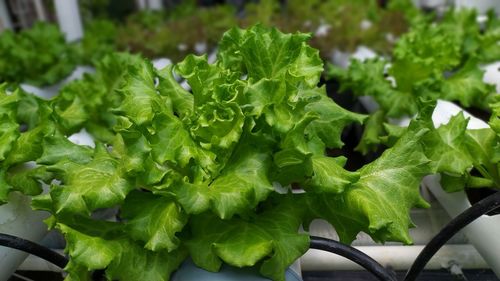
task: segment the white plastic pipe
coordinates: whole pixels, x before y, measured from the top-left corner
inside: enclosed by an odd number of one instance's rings
[[[30,206],[30,199],[27,197],[14,192],[10,194],[9,203],[4,205],[0,206],[0,233],[4,233],[17,236],[32,241],[38,242],[44,237],[47,232],[47,226],[43,223],[43,219],[47,218],[49,214],[45,212],[37,211],[33,211]],[[3,247],[0,247],[0,281],[6,281],[28,255],[27,254],[17,250]]]
[[[5,1],[7,0],[0,0],[0,32],[5,29],[12,29],[12,24],[11,19],[8,12],[7,7]]]
[[[35,9],[37,14],[38,20],[42,21],[46,21],[47,19],[47,18],[44,7],[43,6],[42,0],[34,0]]]
[[[452,263],[457,264],[466,269],[476,269],[487,268],[488,264],[485,261],[471,245],[445,245],[433,257],[425,267],[427,269],[437,269],[448,268]],[[390,267],[396,270],[407,270],[413,263],[418,255],[425,246],[417,245],[419,246],[357,246],[355,248],[363,252],[374,259],[382,265],[386,267]],[[301,266],[303,271],[320,271],[343,270],[357,270],[362,268],[353,262],[336,254],[324,251],[311,249],[301,259]]]
[[[500,1],[496,0],[455,0],[455,7],[458,8],[466,8],[470,9],[473,8],[477,10],[479,14],[484,14],[488,12],[488,10],[493,9],[496,13],[498,16],[500,13]]]
[[[57,19],[61,30],[65,35],[67,41],[70,42],[78,40],[83,37],[83,29],[77,0],[54,0]]]
[[[419,6],[422,7],[427,8],[431,8],[431,9],[445,6],[447,4],[447,0],[420,0],[419,2]]]
[[[18,268],[18,270],[23,271],[44,271],[59,272],[63,272],[63,270],[50,262],[33,255],[29,255]],[[64,251],[60,250],[54,250],[57,252],[62,255],[64,255]]]
[[[425,268],[428,269],[440,269],[449,267],[452,263],[460,265],[463,269],[480,269],[488,267],[485,261],[472,245],[445,245],[430,261]],[[416,246],[359,246],[354,247],[373,258],[385,267],[389,266],[396,270],[407,270],[412,264],[424,246],[420,245]],[[294,271],[298,272],[303,271],[357,270],[362,268],[355,263],[338,255],[323,251],[311,249],[299,259],[300,263],[295,263],[291,266]],[[62,270],[56,266],[46,261],[35,256],[30,256],[19,266],[19,270],[28,271],[48,271],[61,272]],[[64,254],[62,250],[58,250],[59,254]]]
[[[163,8],[162,0],[148,0],[148,8],[151,10],[162,10]]]
[[[146,0],[136,0],[137,6],[139,10],[144,10],[148,7],[147,6]]]

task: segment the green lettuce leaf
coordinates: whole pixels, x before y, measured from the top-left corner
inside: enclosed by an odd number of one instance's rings
[[[66,250],[71,258],[70,262],[66,268],[69,274],[69,280],[87,280],[89,273],[87,271],[107,268],[106,273],[107,278],[115,280],[161,280],[168,281],[170,275],[180,264],[185,258],[185,251],[181,250],[172,252],[153,252],[143,248],[135,242],[128,239],[120,232],[121,226],[111,222],[105,222],[91,221],[83,219],[78,222],[74,227],[58,222],[56,226],[65,236],[68,243]]]
[[[259,260],[264,259],[260,267],[261,273],[274,280],[284,280],[284,273],[289,264],[298,258],[308,249],[309,239],[308,235],[296,233],[301,223],[300,210],[295,207],[293,201],[287,199],[285,194],[280,198],[283,203],[260,214],[248,221],[236,218],[226,221],[212,215],[205,214],[194,217],[192,227],[193,237],[187,241],[186,245],[194,262],[205,269],[211,271],[218,271],[223,261],[231,265],[239,267],[255,265]]]
[[[449,78],[444,81],[442,90],[443,94],[442,98],[448,100],[456,100],[460,102],[460,104],[467,108],[473,106],[480,108],[486,108],[489,100],[489,96],[495,93],[494,86],[483,82],[484,71],[481,70],[476,61],[469,61],[465,66],[455,73]]]
[[[58,179],[63,182],[59,185],[53,185],[50,193],[54,204],[55,213],[69,213],[90,215],[93,210],[110,207],[122,203],[128,193],[134,188],[123,173],[117,160],[110,156],[105,147],[98,145],[91,161],[83,164],[68,159],[64,159],[56,164],[49,166],[49,170],[55,173]]]
[[[170,252],[174,250],[178,247],[180,240],[175,236],[177,232],[181,231],[187,222],[187,215],[176,202],[169,198],[155,195],[145,192],[136,191],[130,194],[126,199],[121,209],[121,214],[127,221],[126,226],[132,238],[145,242],[145,248],[152,251],[166,250]]]
[[[342,242],[347,243],[352,242],[360,231],[366,232],[376,241],[382,242],[389,241],[398,241],[408,244],[412,243],[407,228],[413,225],[408,214],[409,210],[413,207],[427,207],[428,203],[420,196],[419,187],[422,177],[434,171],[430,165],[430,160],[425,157],[420,141],[427,132],[426,128],[415,132],[411,131],[404,135],[392,148],[388,149],[378,158],[373,162],[364,166],[359,171],[360,179],[344,192],[335,197],[322,195],[306,195],[304,202],[309,210],[311,216],[324,218],[334,226]]]

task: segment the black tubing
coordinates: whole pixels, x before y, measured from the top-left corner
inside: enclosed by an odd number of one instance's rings
[[[52,263],[57,266],[61,268],[65,267],[69,261],[66,257],[61,255],[58,253],[53,251],[48,248],[28,240],[14,236],[8,234],[0,233],[0,246],[16,249],[39,257]]]
[[[449,222],[424,248],[420,253],[407,273],[404,280],[407,281],[414,281],[418,276],[428,262],[443,245],[459,231],[466,226],[481,216],[500,207],[500,191],[499,191],[476,203]]]
[[[341,243],[337,241],[320,237],[311,236],[310,247],[312,249],[316,249],[331,252],[346,258],[356,263],[361,266],[374,275],[380,280],[387,281],[397,281],[396,277],[392,273],[386,269],[376,261],[367,255],[353,247]]]

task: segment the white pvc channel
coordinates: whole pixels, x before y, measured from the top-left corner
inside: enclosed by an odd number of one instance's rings
[[[40,241],[45,235],[47,231],[47,226],[43,223],[43,219],[47,218],[49,214],[45,212],[37,211],[32,211],[30,204],[30,198],[14,192],[10,194],[9,203],[0,206],[0,233],[4,233],[24,238],[33,241]],[[8,279],[16,269],[29,254],[13,249],[4,247],[0,247],[0,280],[4,281]]]
[[[83,30],[82,23],[79,11],[78,0],[54,0],[57,19],[61,30],[65,35],[66,40],[69,42],[77,41],[83,37]]]
[[[448,268],[454,265],[469,269],[483,269],[489,266],[482,257],[471,245],[445,245],[430,261],[425,268],[434,270]],[[385,267],[390,267],[395,270],[408,270],[424,247],[424,245],[418,245],[414,246],[355,246],[355,248],[371,257]],[[347,259],[335,254],[323,251],[311,249],[301,259],[301,266],[304,271],[321,271],[344,270],[363,270],[362,267]]]
[[[0,32],[6,29],[12,29],[12,22],[8,12],[5,0],[0,0]]]

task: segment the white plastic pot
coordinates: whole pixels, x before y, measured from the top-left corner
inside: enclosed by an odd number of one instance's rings
[[[55,0],[55,4],[56,16],[61,30],[64,34],[67,42],[71,42],[79,40],[83,37],[83,28],[78,5],[78,0]]]
[[[151,61],[154,67],[158,70],[160,70],[167,66],[172,64],[172,61],[168,58],[156,58]]]
[[[434,9],[446,6],[447,4],[447,0],[418,0],[418,5],[421,7],[429,9]]]
[[[32,241],[41,241],[47,232],[47,227],[42,220],[49,216],[48,212],[37,211],[33,211],[30,205],[31,201],[29,197],[14,192],[10,194],[9,203],[0,206],[0,233],[4,233],[20,237]],[[13,249],[2,247],[0,247],[0,281],[6,281],[29,254]]]
[[[343,52],[339,50],[334,50],[332,54],[331,59],[332,63],[338,66],[343,68],[347,68],[350,64],[350,59],[355,59],[363,61],[364,60],[373,58],[377,56],[377,54],[371,49],[365,46],[361,45],[356,48],[356,50],[352,53],[347,52]]]
[[[12,23],[8,12],[6,3],[4,2],[7,0],[0,0],[0,32],[7,29],[12,29]]]

